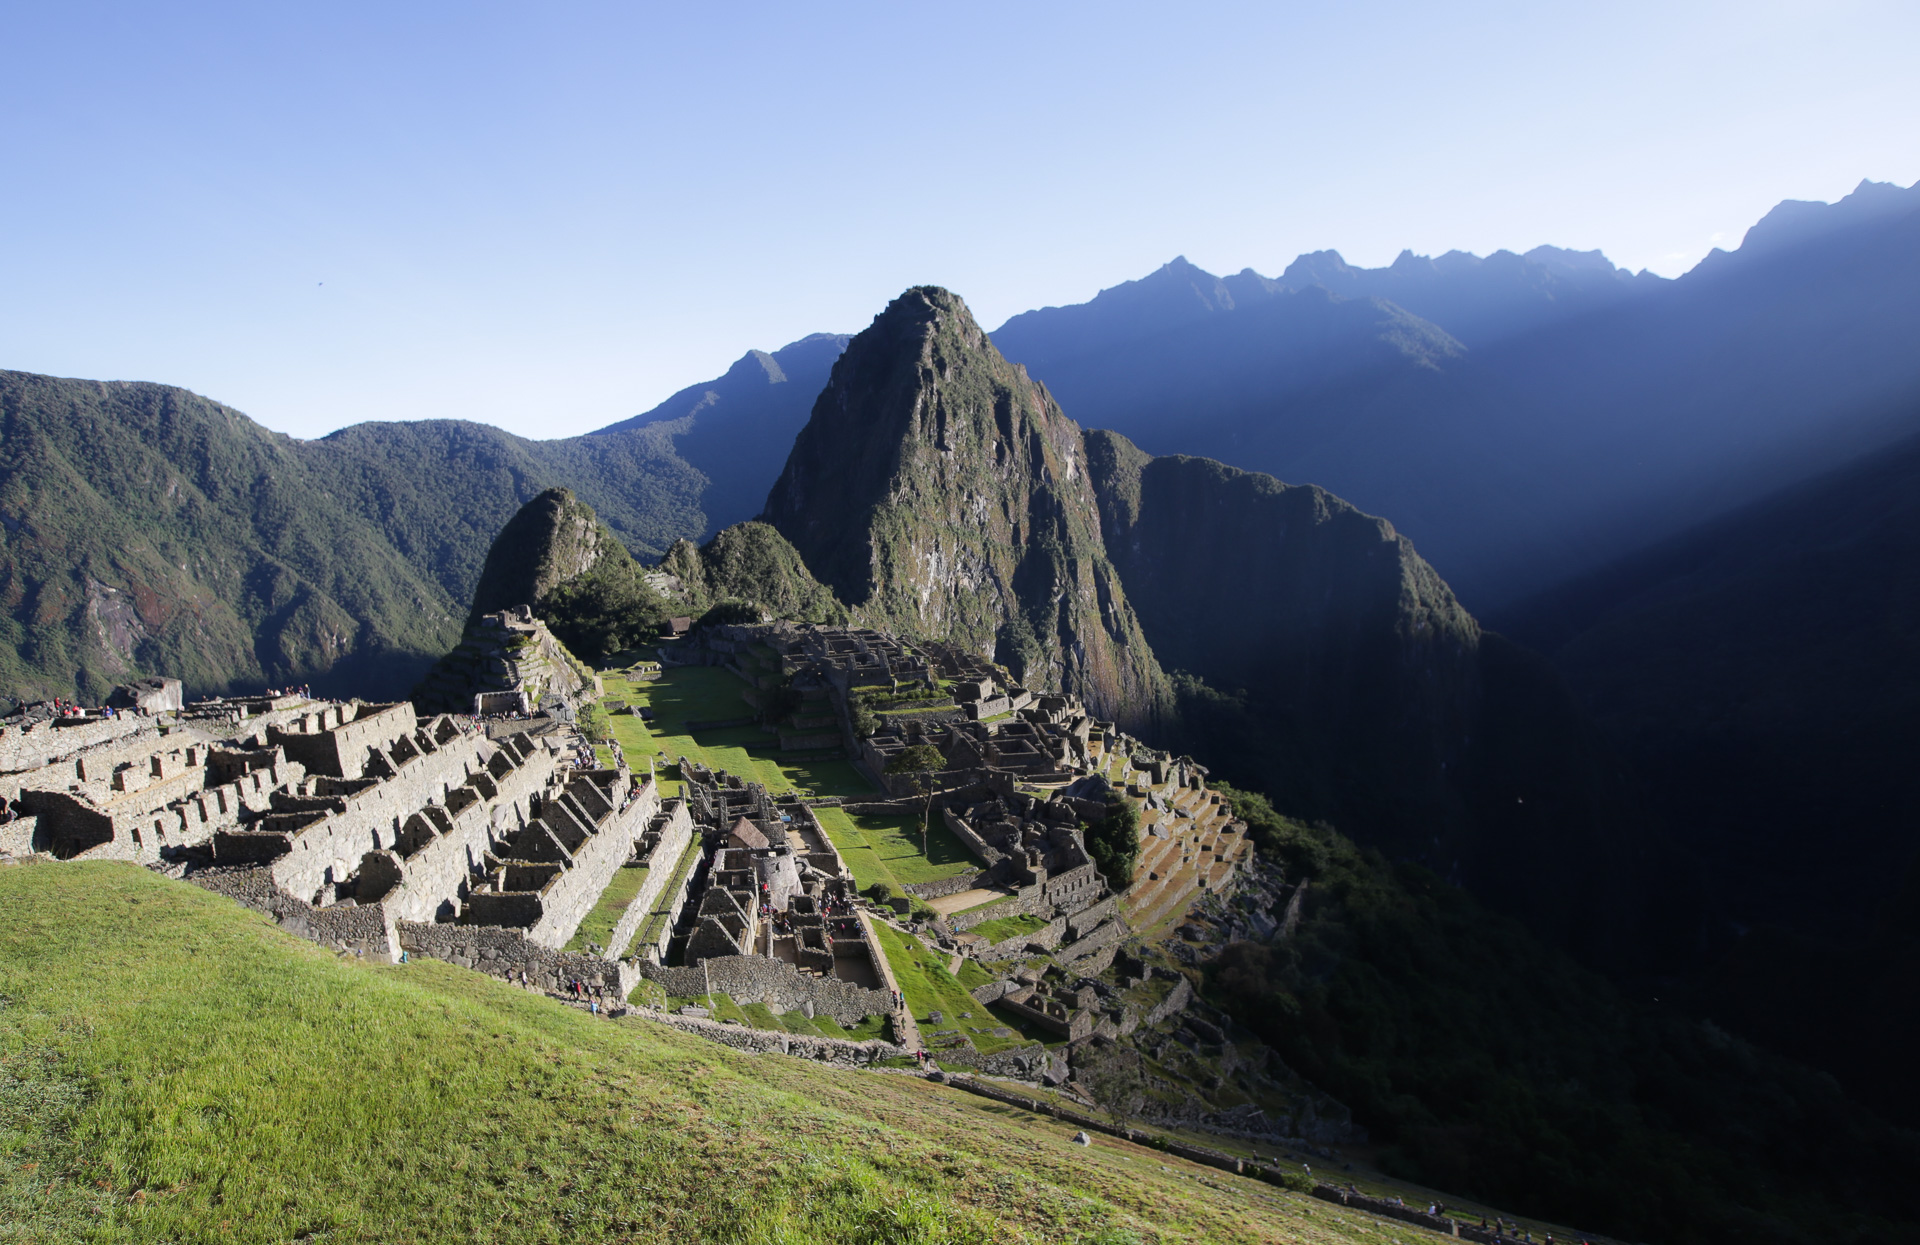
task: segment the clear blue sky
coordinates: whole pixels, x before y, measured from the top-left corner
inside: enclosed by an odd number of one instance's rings
[[[1909,184],[1920,176],[1920,4],[1900,2],[1250,4],[1246,5],[442,3],[109,4],[5,1],[0,4],[0,367],[76,376],[167,381],[225,400],[273,428],[310,437],[362,419],[474,418],[537,437],[572,434],[642,411],[679,387],[717,374],[749,347],[773,348],[813,330],[857,330],[902,287],[927,281],[955,288],[990,327],[1031,306],[1078,301],[1181,253],[1213,271],[1280,270],[1298,251],[1330,247],[1371,266],[1413,250],[1599,246],[1618,262],[1675,275],[1783,198],[1835,199],[1863,177]]]

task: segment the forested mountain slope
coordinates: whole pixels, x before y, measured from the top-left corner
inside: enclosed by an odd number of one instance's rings
[[[702,531],[701,476],[674,454],[670,434],[655,428],[538,443],[463,421],[357,425],[312,442],[272,433],[230,407],[170,386],[0,373],[1,626],[7,633],[0,693],[21,699],[64,693],[92,700],[131,674],[162,673],[184,678],[193,694],[304,682],[330,694],[379,696],[408,685],[457,638],[489,544],[521,504],[554,483],[575,486],[628,546],[658,555],[681,535]]]
[[[652,413],[579,437],[534,442],[479,423],[449,420],[353,425],[313,442],[272,433],[237,411],[187,391],[157,384],[72,380],[0,371],[0,609],[8,647],[0,666],[0,694],[18,699],[61,694],[95,700],[123,678],[155,672],[183,677],[194,694],[308,682],[329,694],[379,696],[408,685],[457,638],[491,542],[521,505],[551,486],[569,486],[636,556],[658,559],[680,538],[697,538],[755,513],[845,338],[815,335],[771,355],[753,351],[723,378],[684,391]]]
[[[1910,440],[1652,548],[1516,609],[1507,620],[1518,636],[1548,651],[1602,728],[1634,762],[1667,815],[1676,842],[1699,863],[1710,918],[1695,966],[1718,1015],[1771,1045],[1830,1068],[1856,1091],[1920,1121],[1920,1083],[1908,1054],[1920,1022],[1920,798],[1909,776],[1920,749],[1920,438]]]

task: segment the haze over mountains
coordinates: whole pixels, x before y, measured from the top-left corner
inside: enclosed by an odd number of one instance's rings
[[[1218,279],[1180,260],[1083,304],[1017,315],[993,335],[1008,357],[1028,365],[1078,421],[1122,432],[1151,452],[1202,454],[1294,482],[1315,482],[1405,531],[1473,608],[1491,611],[1636,547],[1895,439],[1908,428],[1920,373],[1910,347],[1920,323],[1911,293],[1920,274],[1920,190],[1866,182],[1836,205],[1783,203],[1752,228],[1737,252],[1715,254],[1677,281],[1627,276],[1597,255],[1539,248],[1524,255],[1403,257],[1387,270],[1353,270],[1329,252],[1301,257],[1275,282],[1249,272]]]

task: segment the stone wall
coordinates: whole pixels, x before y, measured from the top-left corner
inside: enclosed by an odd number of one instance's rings
[[[1097,953],[1115,948],[1121,939],[1128,931],[1126,925],[1121,920],[1113,920],[1101,926],[1086,936],[1059,948],[1056,954],[1061,961],[1070,963],[1083,960]],[[1090,971],[1075,963],[1075,969],[1084,972]],[[1108,963],[1112,958],[1109,953]]]
[[[352,718],[326,729],[323,724],[340,716],[339,710],[331,706],[321,711],[314,723],[322,729],[297,731],[274,726],[267,729],[268,743],[285,747],[288,756],[303,763],[310,772],[349,779],[363,776],[371,749],[383,749],[392,741],[414,732],[418,721],[414,706],[407,701],[390,705],[360,705]]]
[[[0,854],[22,856],[34,853],[38,818],[33,816],[24,816],[0,825]]]
[[[572,980],[602,985],[623,1001],[641,979],[630,963],[610,961],[594,955],[561,951],[531,941],[519,931],[502,927],[396,922],[399,946],[410,955],[441,960],[519,984],[523,972],[529,985],[544,991],[564,992]]]
[[[1141,1017],[1139,1027],[1150,1028],[1169,1018],[1186,1010],[1193,1000],[1193,991],[1190,979],[1181,974],[1167,996]]]
[[[396,751],[413,753],[393,767],[394,772],[363,791],[337,797],[340,810],[294,834],[289,851],[274,863],[276,882],[291,895],[310,896],[354,874],[366,852],[392,847],[405,820],[427,804],[443,802],[449,791],[464,784],[471,774],[486,769],[483,749],[492,750],[478,735],[458,737],[430,752],[418,752],[410,740],[395,741],[408,745]]]
[[[648,876],[612,931],[605,950],[607,958],[618,958],[658,902],[665,897],[663,892],[693,836],[694,827],[684,800],[674,800],[669,810],[659,838],[648,859]],[[694,872],[690,869],[681,887],[683,893]],[[670,919],[667,933],[672,932]]]
[[[277,888],[269,867],[213,871],[188,875],[188,881],[271,916],[285,931],[339,951],[390,958],[397,957],[398,941],[392,920],[379,905],[361,906],[350,904],[318,908]]]
[[[1032,915],[1052,918],[1054,906],[1045,896],[1043,886],[1035,884],[1018,888],[1013,896],[990,905],[954,914],[947,918],[948,925],[956,932],[963,932],[987,921],[1018,915]]]
[[[877,1040],[859,1042],[757,1029],[640,1008],[633,1014],[736,1049],[753,1053],[777,1053],[845,1066],[866,1066],[886,1058],[904,1057],[907,1053],[904,1047]]]
[[[984,960],[997,960],[1023,957],[1030,945],[1037,945],[1050,952],[1059,947],[1066,934],[1067,920],[1062,916],[1051,921],[1040,929],[1026,934],[1020,934],[983,948],[976,948],[972,958]]]
[[[614,789],[614,809],[593,831],[592,835],[574,855],[570,866],[541,891],[541,916],[526,933],[534,941],[557,949],[570,941],[581,920],[591,911],[619,868],[628,860],[660,805],[657,783],[647,779],[638,797],[621,808],[626,792],[625,782]]]
[[[108,719],[58,719],[0,728],[0,773],[37,769],[81,749],[129,735],[152,726],[151,720],[136,714],[127,714]]]
[[[752,955],[709,957],[701,967],[668,967],[642,963],[638,970],[645,979],[661,984],[671,996],[692,997],[707,994],[710,981],[712,992],[723,993],[742,1004],[763,1003],[776,1012],[799,1010],[811,1002],[815,1014],[827,1014],[844,1026],[852,1027],[870,1015],[892,1015],[892,999],[885,990],[865,988],[836,978],[804,975],[794,966],[778,959]]]
[[[932,899],[962,892],[983,884],[988,874],[987,869],[970,872],[931,882],[903,884],[903,890],[910,895],[923,899]]]

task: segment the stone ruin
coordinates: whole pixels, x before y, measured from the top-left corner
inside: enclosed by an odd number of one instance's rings
[[[685,801],[700,832],[702,857],[687,901],[661,962],[641,965],[640,973],[679,996],[726,993],[742,1004],[765,1003],[782,1011],[799,1009],[811,1017],[824,1011],[850,1027],[869,1015],[894,1013],[882,954],[854,900],[854,882],[811,808],[795,796],[774,798],[760,785],[684,758],[679,762]]]
[[[7,801],[0,852],[77,860],[120,860],[158,868],[266,911],[294,932],[346,951],[396,958],[405,952],[482,963],[497,975],[555,986],[566,976],[630,987],[636,976],[611,960],[561,952],[620,868],[681,860],[695,833],[683,801],[662,802],[653,776],[579,765],[570,737],[552,732],[552,721],[494,722],[483,732],[467,717],[419,713],[409,701],[383,705],[265,696],[189,702],[176,710],[78,714],[0,725],[0,793]],[[630,939],[661,897],[672,870],[660,867],[648,878],[617,932]]]
[[[554,713],[570,721],[580,707],[603,693],[599,677],[572,655],[525,605],[476,618],[468,625],[459,644],[429,671],[414,694],[428,707],[482,717]]]

